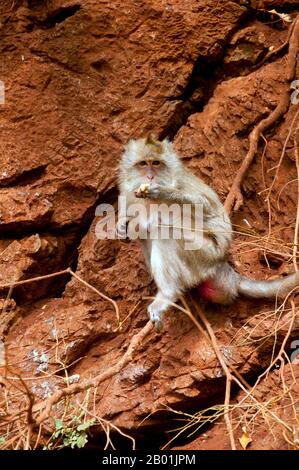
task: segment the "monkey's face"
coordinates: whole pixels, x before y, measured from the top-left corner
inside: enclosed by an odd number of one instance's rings
[[[152,141],[148,142],[148,139],[130,140],[122,159],[120,167],[120,180],[128,191],[135,191],[143,184],[170,186],[174,185],[181,172],[182,167],[178,158],[173,154],[171,144],[165,140],[163,142],[157,141]]]
[[[135,164],[135,171],[137,171],[139,175],[140,180],[142,183],[153,184],[166,184],[167,179],[169,182],[169,175],[168,177],[169,172],[166,164],[161,157],[153,156],[146,158],[142,159]]]

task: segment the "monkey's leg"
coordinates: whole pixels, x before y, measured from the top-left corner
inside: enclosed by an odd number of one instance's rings
[[[144,259],[149,270],[151,271],[150,255],[151,247],[151,240],[141,240],[141,246]]]
[[[163,240],[150,240],[151,244],[150,262],[151,266],[151,271],[158,289],[158,292],[155,298],[148,308],[149,317],[155,325],[157,329],[161,329],[163,321],[163,315],[172,302],[175,302],[178,296],[181,292],[178,279],[178,271],[170,267],[175,257],[176,241],[170,240],[166,240],[167,243],[163,243]]]

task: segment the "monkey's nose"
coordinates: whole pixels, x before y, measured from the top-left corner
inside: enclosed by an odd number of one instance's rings
[[[154,178],[154,176],[152,175],[148,175],[147,178],[148,180],[152,181]]]

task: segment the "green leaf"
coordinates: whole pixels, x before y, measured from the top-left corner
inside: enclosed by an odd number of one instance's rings
[[[93,419],[87,421],[86,422],[81,424],[77,427],[77,431],[84,431],[88,429],[94,424],[95,420]]]
[[[57,431],[55,431],[53,435],[53,439],[57,439],[59,436],[63,434],[63,429]]]
[[[88,441],[88,437],[86,433],[82,433],[78,438],[76,444],[78,448],[83,448],[86,444]]]
[[[55,419],[55,428],[56,430],[60,430],[63,429],[64,425],[63,427],[63,423],[62,420],[58,419]]]

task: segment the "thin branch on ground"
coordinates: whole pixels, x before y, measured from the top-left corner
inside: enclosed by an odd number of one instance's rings
[[[56,392],[47,399],[41,402],[36,404],[33,410],[35,412],[40,411],[40,413],[34,422],[38,425],[48,418],[49,418],[52,407],[64,398],[87,390],[92,387],[97,387],[99,384],[112,377],[122,370],[126,365],[132,361],[132,358],[136,350],[153,329],[153,325],[151,321],[148,321],[146,325],[135,335],[133,336],[125,353],[117,363],[91,379],[87,379],[81,382],[70,385],[63,389]]]
[[[271,59],[277,55],[285,49],[288,45],[290,41],[290,38],[294,29],[295,21],[290,25],[290,27],[287,36],[287,37],[283,44],[282,44],[275,49],[268,52],[263,59],[261,59],[254,68],[260,68],[263,64]]]
[[[293,128],[297,120],[297,119],[299,112],[299,107],[293,118],[286,138],[284,142],[280,157],[277,166],[271,169],[277,168],[274,176],[271,182],[271,185],[267,189],[268,193],[266,199],[268,207],[269,220],[268,223],[268,237],[270,237],[272,228],[272,214],[270,201],[270,197],[272,193],[275,183],[277,180],[279,171],[282,163],[289,140],[293,131]]]
[[[226,385],[225,402],[223,406],[223,414],[230,439],[231,447],[232,449],[236,448],[231,419],[230,418],[230,411],[235,408],[235,406],[239,407],[249,398],[262,414],[270,417],[287,431],[292,433],[292,428],[285,422],[272,410],[271,401],[268,403],[261,403],[255,394],[256,384],[252,387],[248,387],[245,380],[240,380],[239,374],[234,375],[225,361],[225,359],[219,347],[215,334],[211,325],[207,319],[205,314],[201,309],[198,304],[194,304],[197,312],[209,335],[211,344],[215,352],[216,356],[224,371],[227,380]],[[291,300],[292,312],[292,318],[286,336],[283,341],[279,352],[268,367],[269,370],[273,368],[278,360],[282,359],[286,344],[290,336],[296,315],[295,306],[294,302]],[[232,381],[245,393],[245,396],[238,405],[230,405],[230,394]]]
[[[136,446],[136,443],[134,438],[128,434],[123,431],[118,427],[111,422],[99,416],[92,412],[82,405],[77,401],[78,406],[87,414],[92,417],[97,421],[102,424],[103,422],[108,427],[106,428],[111,428],[126,438],[132,441],[132,450],[135,450]]]
[[[231,386],[233,377],[229,368],[226,363],[223,355],[220,350],[214,331],[201,308],[195,303],[196,310],[209,335],[212,346],[224,372],[226,376],[225,400],[224,403],[224,418],[228,432],[230,440],[231,449],[236,451],[236,446],[230,414],[230,406]]]
[[[299,225],[299,203],[298,201],[297,203],[297,211],[295,228],[294,237],[293,258],[293,262],[295,270],[296,271],[298,271],[297,260],[298,241]],[[299,134],[299,126],[297,126],[295,134],[294,142],[295,148],[295,158],[297,174],[297,188],[298,200],[299,202],[299,151],[298,147],[297,134]]]
[[[58,271],[53,273],[32,278],[19,281],[12,281],[4,284],[0,284],[0,289],[10,288],[11,289],[17,286],[19,286],[34,282],[40,281],[52,278],[66,274],[69,274],[80,282],[88,288],[93,291],[105,300],[111,303],[114,307],[117,319],[118,325],[116,329],[117,332],[120,322],[120,318],[119,309],[117,303],[112,299],[101,292],[93,286],[86,281],[82,279],[79,275],[72,271],[71,268],[67,268],[64,270]]]
[[[285,114],[289,107],[291,90],[289,84],[293,79],[295,74],[297,58],[297,55],[299,51],[299,14],[295,19],[293,29],[289,41],[289,49],[287,59],[285,79],[286,85],[285,91],[281,96],[275,110],[257,124],[249,136],[249,149],[235,177],[225,202],[225,208],[229,214],[233,210],[238,210],[243,204],[243,196],[241,190],[241,186],[246,173],[252,162],[257,152],[259,140],[262,134],[268,129],[280,118]]]

